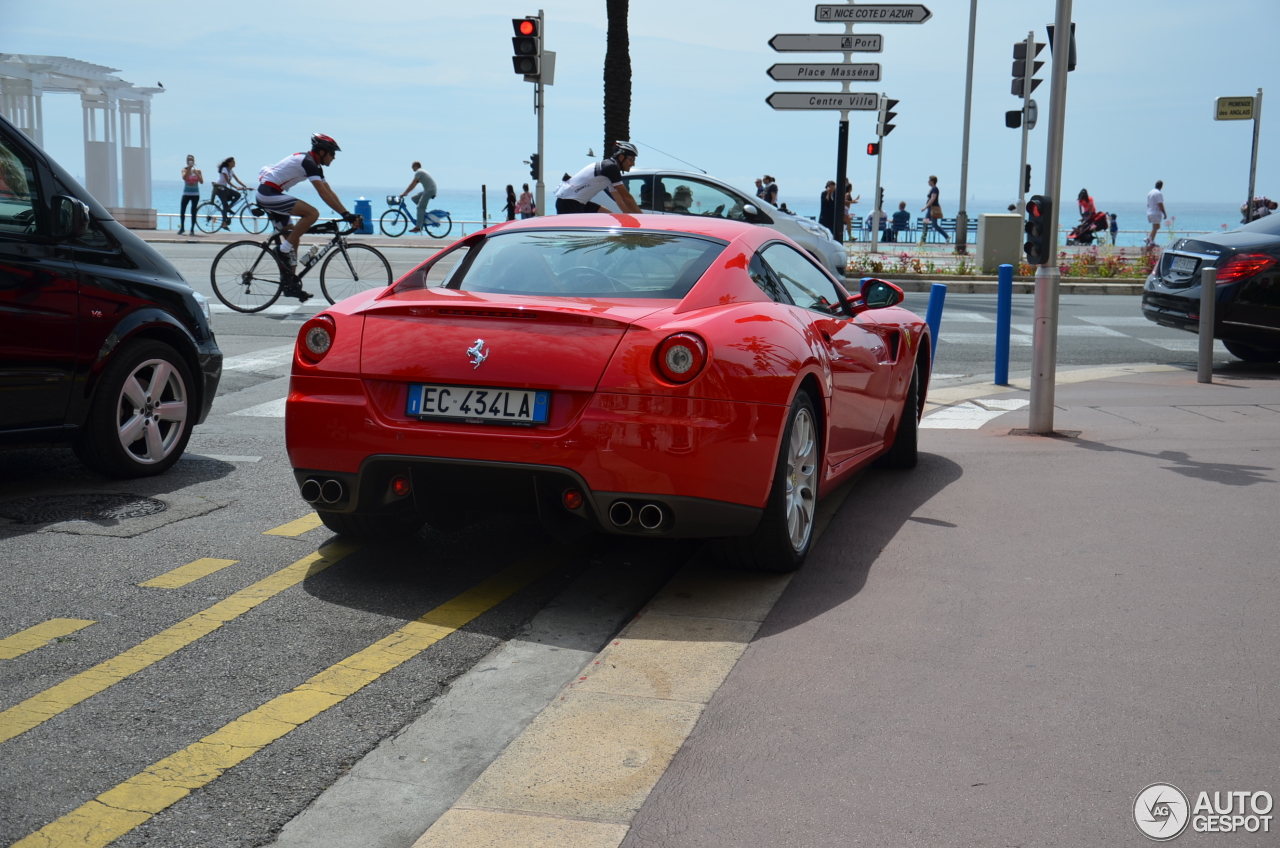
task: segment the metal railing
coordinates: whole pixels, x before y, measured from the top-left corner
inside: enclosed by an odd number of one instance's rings
[[[459,236],[464,236],[468,234],[468,226],[472,227],[473,232],[499,222],[495,220],[485,222],[477,220],[464,220],[452,218],[452,223],[460,228]],[[156,212],[157,226],[156,231],[177,232],[173,227],[174,219],[180,217],[178,213]],[[373,231],[372,236],[382,236],[376,218],[373,222]],[[318,221],[342,221],[337,217],[320,217]],[[166,219],[168,226],[163,228],[159,226],[161,218]],[[236,232],[240,230],[233,220],[231,232]],[[247,237],[254,237],[254,233],[241,233]],[[237,214],[231,214],[232,219],[238,218]],[[266,233],[255,234],[265,237]],[[453,237],[454,233],[450,233],[449,239]],[[190,212],[186,216],[190,218]]]

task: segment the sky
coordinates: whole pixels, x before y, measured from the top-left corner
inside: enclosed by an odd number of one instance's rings
[[[67,56],[120,69],[119,77],[140,85],[165,84],[153,102],[153,178],[176,179],[188,152],[211,172],[218,159],[234,154],[242,177],[251,183],[258,169],[306,146],[310,132],[327,132],[344,148],[328,175],[335,185],[406,187],[417,158],[446,190],[524,183],[536,141],[533,87],[511,71],[511,18],[546,11],[545,47],[557,53],[556,79],[546,96],[546,172],[549,184],[587,164],[589,148],[600,154],[603,134],[602,81],[606,20],[604,0],[490,0],[486,3],[275,1],[222,0],[210,3],[0,0],[0,52]],[[1100,204],[1141,201],[1157,179],[1163,179],[1166,202],[1243,202],[1247,189],[1253,123],[1213,121],[1213,98],[1270,91],[1274,105],[1263,113],[1257,192],[1280,197],[1280,64],[1270,60],[1280,19],[1278,0],[1162,0],[1075,0],[1079,68],[1068,76],[1063,195],[1087,188]],[[640,167],[681,167],[673,155],[745,189],[766,171],[778,179],[782,198],[816,195],[835,174],[839,112],[775,112],[764,101],[773,90],[839,91],[839,83],[778,83],[765,74],[772,63],[840,59],[839,54],[778,54],[767,45],[775,33],[841,33],[842,25],[815,23],[814,4],[773,0],[632,0],[630,10],[632,81],[631,135],[641,148]],[[854,83],[853,91],[879,91],[900,100],[896,129],[883,146],[886,202],[923,206],[928,175],[938,175],[945,213],[953,216],[959,191],[969,3],[964,0],[925,0],[934,17],[923,25],[859,25],[854,31],[883,34],[884,52],[854,56],[883,65],[881,83]],[[1021,104],[1009,93],[1012,44],[1033,29],[1041,42],[1054,16],[1054,0],[978,0],[968,196],[1001,203],[1016,201],[1021,136],[1004,125],[1004,112]],[[45,147],[74,174],[83,172],[80,109],[74,94],[45,95]],[[871,200],[876,162],[863,151],[874,138],[875,112],[851,112],[849,172],[858,193]],[[1043,188],[1050,66],[1037,93],[1041,123],[1029,134],[1034,194]]]

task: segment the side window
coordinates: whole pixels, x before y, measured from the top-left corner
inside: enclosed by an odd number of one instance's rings
[[[765,265],[759,253],[753,256],[747,272],[755,284],[768,296],[775,302],[784,303],[790,302],[784,293],[780,292],[774,277]]]
[[[787,245],[776,243],[763,248],[762,255],[767,265],[774,273],[794,303],[798,306],[827,314],[838,315],[843,314],[838,292],[831,280],[799,252]]]
[[[649,211],[653,209],[652,200],[652,177],[647,175],[639,176],[630,176],[624,175],[623,183],[627,190],[638,203],[643,210]]]
[[[731,219],[741,221],[745,219],[743,210],[744,200],[720,188],[695,179],[668,175],[663,178],[665,210],[672,213]]]
[[[36,235],[38,226],[38,186],[31,160],[16,147],[0,136],[0,235]]]

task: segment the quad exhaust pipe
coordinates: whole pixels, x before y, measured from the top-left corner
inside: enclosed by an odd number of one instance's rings
[[[622,500],[617,500],[610,506],[608,514],[611,521],[616,527],[623,528],[637,522],[644,530],[656,530],[660,528],[667,516],[664,510],[659,504],[647,503],[639,506],[638,510],[629,502]]]
[[[312,478],[305,479],[301,487],[301,496],[309,503],[333,504],[343,500],[345,493],[345,487],[341,481],[334,479]]]

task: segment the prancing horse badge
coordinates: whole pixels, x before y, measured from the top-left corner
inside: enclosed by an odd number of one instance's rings
[[[489,351],[484,351],[485,343],[483,339],[477,339],[473,345],[465,351],[474,368],[478,368],[488,357]]]

